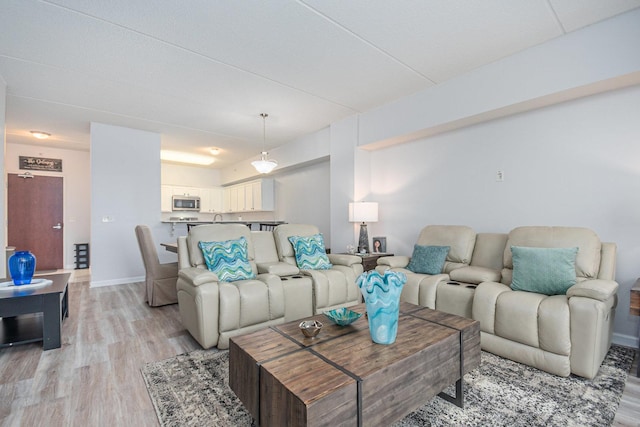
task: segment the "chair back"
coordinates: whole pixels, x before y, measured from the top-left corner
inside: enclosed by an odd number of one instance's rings
[[[469,265],[472,257],[476,238],[476,234],[474,230],[468,226],[450,225],[429,225],[422,229],[417,242],[418,245],[425,245],[446,246],[450,247],[443,270],[444,273],[449,273],[453,270],[459,268],[464,267]]]
[[[147,275],[153,276],[156,270],[160,264],[157,250],[155,246],[150,228],[145,225],[138,225],[134,228],[145,269]]]

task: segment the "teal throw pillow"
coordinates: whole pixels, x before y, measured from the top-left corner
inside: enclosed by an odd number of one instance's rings
[[[565,248],[545,248],[512,246],[513,272],[511,287],[514,290],[533,292],[548,295],[564,295],[568,289],[576,283],[575,262],[579,247]]]
[[[432,275],[441,274],[448,254],[451,246],[422,246],[416,244],[409,263],[407,269],[415,273],[427,274]]]
[[[248,259],[248,249],[246,237],[240,237],[239,239],[216,242],[199,242],[198,244],[203,254],[208,269],[217,275],[220,281],[228,282],[256,278]]]
[[[321,270],[330,269],[334,266],[330,262],[327,256],[324,241],[322,234],[316,234],[311,236],[292,236],[288,238],[293,246],[297,267],[303,270]]]

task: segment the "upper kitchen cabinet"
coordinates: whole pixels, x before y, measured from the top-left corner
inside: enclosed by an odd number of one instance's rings
[[[204,189],[197,187],[190,187],[174,186],[170,186],[174,189],[172,195],[183,196],[202,196],[201,191]]]
[[[231,186],[224,188],[223,202],[225,212],[273,211],[275,203],[274,188],[274,182],[272,178],[261,179]]]
[[[207,213],[219,213],[223,211],[223,189],[220,187],[214,187],[212,188],[200,188],[201,208],[200,212]]]

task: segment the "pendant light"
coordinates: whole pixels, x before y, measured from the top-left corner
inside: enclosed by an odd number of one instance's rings
[[[266,119],[269,115],[265,113],[261,113],[260,115],[263,119],[263,150],[261,154],[260,160],[258,160],[251,162],[252,166],[261,174],[267,174],[271,172],[277,165],[277,161],[268,159],[268,153],[265,149],[266,143]]]

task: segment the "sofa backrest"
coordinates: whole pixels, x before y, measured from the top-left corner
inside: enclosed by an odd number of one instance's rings
[[[319,229],[314,225],[304,224],[281,224],[274,229],[273,234],[278,255],[280,261],[286,262],[295,266],[296,262],[293,246],[288,239],[291,236],[310,236],[319,233]]]
[[[255,255],[255,261],[257,264],[278,262],[279,260],[274,238],[272,231],[251,231],[251,237],[252,237]]]
[[[198,245],[199,241],[208,242],[218,242],[237,239],[241,237],[245,237],[247,241],[248,253],[248,258],[254,272],[257,271],[255,263],[255,252],[250,230],[246,225],[240,224],[212,224],[210,225],[201,225],[191,228],[187,237],[187,246],[189,254],[189,262],[191,266],[207,268],[202,252]]]
[[[504,251],[508,236],[506,233],[477,233],[475,244],[470,264],[471,266],[484,267],[500,272],[503,268],[503,259]]]
[[[423,246],[449,246],[450,250],[447,256],[443,270],[445,274],[455,269],[470,265],[476,239],[476,232],[471,228],[466,226],[450,225],[430,225],[423,228],[421,231],[416,244]]]
[[[517,246],[551,248],[562,248],[579,247],[576,259],[576,275],[577,279],[598,278],[601,258],[602,243],[596,233],[586,228],[571,227],[526,226],[515,228],[509,233],[506,245],[504,249],[502,279],[502,283],[510,286],[513,274],[513,263],[511,251],[511,246]]]

